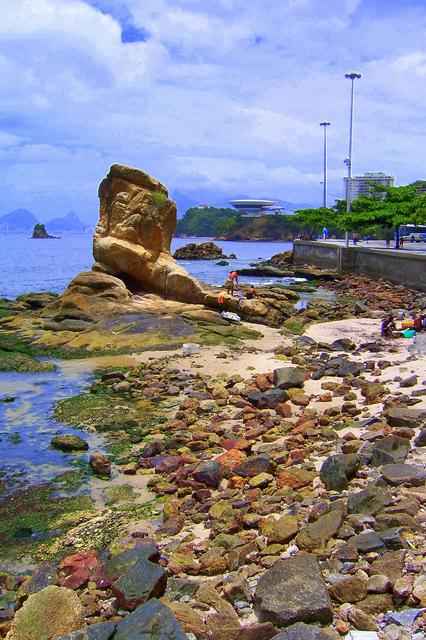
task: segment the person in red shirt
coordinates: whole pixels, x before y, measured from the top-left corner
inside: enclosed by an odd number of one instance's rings
[[[224,285],[229,295],[229,292],[232,296],[234,293],[234,289],[235,285],[239,286],[238,277],[238,272],[236,271],[231,271]]]

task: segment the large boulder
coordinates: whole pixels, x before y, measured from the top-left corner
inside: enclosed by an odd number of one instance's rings
[[[200,284],[187,273],[171,256],[170,247],[172,236],[176,226],[176,206],[168,197],[167,189],[159,182],[141,170],[113,163],[108,174],[101,183],[99,188],[100,208],[100,217],[94,236],[93,253],[97,263],[96,268],[131,283],[142,290],[159,294],[164,297],[185,302],[202,303],[204,299],[204,293]]]
[[[176,618],[171,609],[153,597],[146,603],[140,606],[132,613],[127,616],[118,624],[114,639],[117,640],[146,640],[150,639],[161,640],[186,640],[187,636],[181,628]]]
[[[331,602],[320,568],[317,558],[311,554],[301,554],[290,558],[278,560],[259,580],[255,595],[255,603],[259,613],[260,623],[269,621],[278,626],[285,626],[298,622],[319,622],[326,623],[331,621],[333,616]]]
[[[142,603],[153,597],[159,597],[164,594],[166,587],[167,579],[163,568],[147,559],[140,559],[133,565],[117,580],[112,585],[111,590],[116,597],[121,607],[132,610]]]
[[[28,597],[22,608],[18,610],[12,623],[12,627],[7,636],[7,640],[54,640],[63,635],[80,629],[84,623],[84,609],[76,593],[67,588],[51,585]]]

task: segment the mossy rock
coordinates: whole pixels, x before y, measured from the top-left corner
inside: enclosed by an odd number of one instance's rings
[[[80,629],[85,621],[83,605],[75,592],[67,588],[51,585],[28,597],[22,608],[18,610],[12,623],[11,631],[8,635],[9,640],[54,640],[60,636]]]
[[[84,451],[88,450],[89,446],[87,442],[83,439],[78,436],[70,434],[60,435],[54,436],[51,440],[51,445],[54,449],[58,449],[62,451],[68,452],[73,451]]]
[[[285,332],[295,335],[302,335],[306,324],[306,319],[301,318],[297,317],[291,317],[284,321],[282,327]]]

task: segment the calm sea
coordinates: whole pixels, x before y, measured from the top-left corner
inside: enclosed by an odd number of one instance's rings
[[[34,240],[24,235],[0,235],[0,297],[14,298],[23,293],[31,291],[37,292],[46,291],[61,293],[75,275],[82,271],[89,270],[93,263],[91,235],[78,234],[80,235],[68,235],[60,239],[44,240]],[[215,264],[216,261],[179,261],[193,276],[201,281],[217,285],[222,285],[230,270],[246,267],[260,259],[266,259],[275,254],[293,248],[291,243],[216,241],[226,255],[234,253],[238,259],[229,261],[229,266],[222,267]],[[175,238],[172,242],[172,251],[190,242],[200,242],[210,240],[210,238]],[[255,284],[276,282],[275,278],[258,278],[240,277],[241,281]],[[282,279],[280,281],[287,282],[291,279]]]

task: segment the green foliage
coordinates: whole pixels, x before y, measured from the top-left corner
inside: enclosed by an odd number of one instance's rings
[[[340,228],[350,230],[365,231],[374,226],[379,226],[388,230],[393,228],[395,231],[396,242],[398,246],[399,236],[399,226],[412,223],[417,224],[426,224],[426,197],[424,193],[419,193],[419,183],[402,186],[390,187],[371,183],[372,195],[358,198],[351,203],[351,211],[338,213],[338,224]]]
[[[153,204],[159,207],[163,206],[167,200],[168,199],[166,195],[160,192],[153,192],[151,195],[151,200]]]
[[[313,238],[317,236],[322,230],[324,226],[328,228],[330,233],[330,227],[336,227],[336,210],[324,207],[319,208],[312,208],[296,210],[295,214],[292,218],[292,222],[303,229],[306,236]]]
[[[225,234],[235,226],[240,215],[239,212],[233,209],[212,207],[202,208],[193,207],[188,209],[182,219],[178,221],[176,231],[179,235],[190,236],[204,236],[211,237]]]

